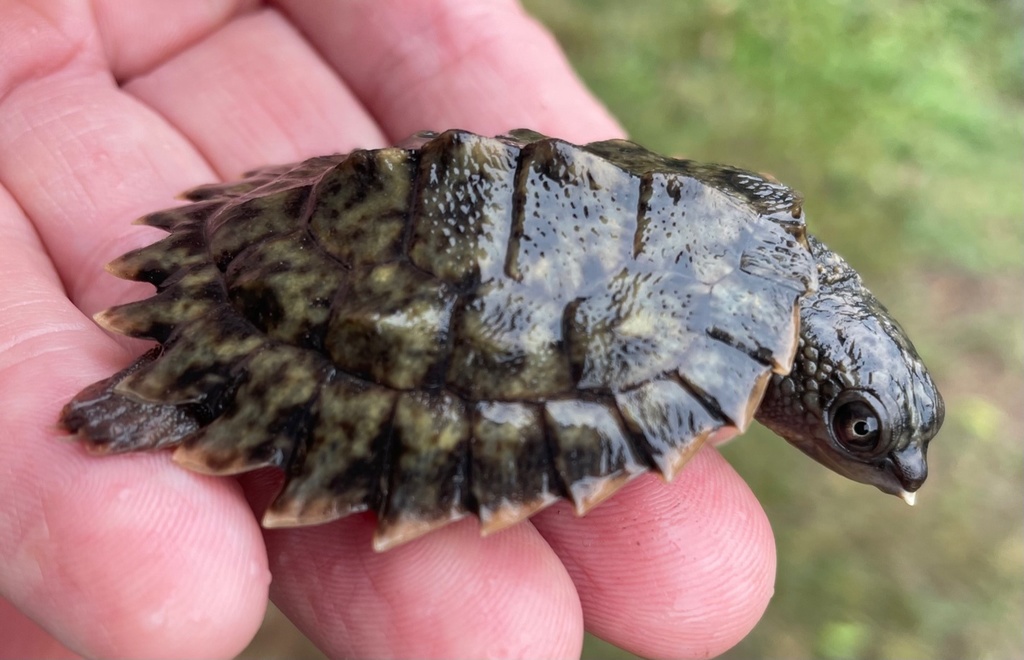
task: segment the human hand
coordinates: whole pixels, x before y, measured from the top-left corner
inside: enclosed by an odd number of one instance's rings
[[[90,458],[74,443],[61,442],[55,425],[60,408],[78,389],[123,367],[143,346],[104,334],[88,316],[113,304],[148,295],[150,287],[118,280],[103,272],[103,263],[162,234],[128,223],[194,185],[237,176],[246,169],[332,152],[387,145],[419,130],[458,127],[493,135],[521,125],[578,142],[618,136],[622,130],[577,82],[552,40],[511,2],[282,2],[271,9],[248,11],[231,2],[105,2],[52,4],[0,0],[0,295],[0,405],[5,421],[0,438],[0,596],[0,656],[52,655],[214,657],[238,654],[260,625],[268,594],[322,650],[333,656],[578,657],[583,627],[641,655],[682,657],[718,654],[739,640],[761,616],[773,589],[774,547],[765,515],[745,485],[712,448],[703,449],[670,486],[646,475],[579,520],[563,502],[497,535],[480,539],[476,520],[463,520],[382,555],[371,552],[373,516],[354,516],[328,525],[288,530],[260,530],[250,507],[263,507],[281,478],[262,471],[238,481],[192,474],[172,464],[166,454]]]

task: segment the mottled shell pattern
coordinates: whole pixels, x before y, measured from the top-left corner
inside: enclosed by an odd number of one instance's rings
[[[740,169],[662,157],[621,139],[577,146],[522,129],[493,139],[455,130],[420,134],[401,146],[312,159],[298,164],[257,170],[238,182],[200,187],[185,194],[190,204],[148,215],[139,222],[169,231],[169,237],[116,259],[108,268],[119,277],[155,284],[157,295],[100,313],[97,322],[115,332],[160,342],[131,367],[81,392],[64,410],[61,423],[99,453],[175,447],[175,461],[205,473],[232,474],[270,465],[285,471],[286,483],[262,519],[268,527],[320,523],[368,509],[380,517],[375,547],[385,549],[472,513],[488,533],[514,523],[564,497],[582,514],[644,470],[672,477],[710,434],[725,427],[746,429],[772,375],[789,373],[799,341],[799,302],[817,287],[816,266],[807,246],[799,196],[779,183]]]

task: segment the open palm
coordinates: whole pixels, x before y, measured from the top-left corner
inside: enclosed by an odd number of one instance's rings
[[[481,540],[476,520],[465,520],[382,555],[371,552],[372,516],[357,516],[314,528],[262,531],[251,510],[263,507],[281,478],[268,471],[237,480],[199,476],[174,466],[165,453],[95,459],[61,438],[55,424],[61,406],[80,388],[124,366],[144,345],[108,336],[88,319],[96,310],[147,294],[147,287],[105,275],[103,263],[160,235],[154,230],[129,224],[137,216],[171,204],[172,195],[194,185],[236,176],[248,168],[361,147],[381,147],[419,130],[458,127],[493,135],[521,125],[576,141],[616,137],[622,130],[577,82],[551,38],[511,2],[294,1],[261,8],[241,1],[40,2],[0,0],[0,456],[0,657],[51,655],[211,657],[237,654],[261,623],[268,594],[322,650],[333,656],[578,657],[583,627],[643,655],[704,656],[729,648],[755,624],[771,595],[774,569],[773,540],[763,513],[745,485],[711,447],[701,451],[673,485],[642,477],[582,520],[561,503],[523,524]]]

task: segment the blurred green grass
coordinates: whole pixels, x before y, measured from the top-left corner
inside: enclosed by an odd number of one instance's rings
[[[608,0],[525,0],[526,8],[554,33],[579,73],[638,141],[657,151],[767,171],[803,192],[812,230],[851,261],[906,327],[937,378],[947,403],[947,425],[930,450],[932,473],[915,508],[825,471],[767,432],[756,429],[723,450],[765,505],[780,549],[776,593],[760,625],[726,658],[972,658],[997,660],[1024,656],[1024,394],[1022,297],[1024,270],[1024,7],[1020,0],[779,0],[653,0],[625,3]],[[319,657],[273,609],[263,630],[243,657]],[[630,658],[629,654],[590,637],[584,650],[585,658]]]
[[[657,151],[766,171],[804,192],[811,229],[852,262],[905,326],[936,375],[947,402],[947,425],[931,448],[932,475],[915,509],[828,473],[769,434],[757,430],[724,450],[764,503],[780,546],[776,595],[756,630],[727,656],[733,658],[1005,658],[1024,656],[1024,467],[1022,297],[1024,286],[1024,53],[1024,6],[1020,2],[844,0],[788,0],[770,3],[735,0],[616,2],[609,0],[527,0],[527,9],[553,31],[582,77],[620,120],[634,139]],[[585,658],[632,657],[597,640],[588,640]]]

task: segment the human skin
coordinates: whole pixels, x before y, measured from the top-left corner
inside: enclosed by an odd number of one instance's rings
[[[309,528],[263,531],[255,518],[281,480],[269,470],[237,479],[205,477],[180,469],[164,453],[96,458],[62,437],[55,424],[61,407],[77,390],[123,367],[146,346],[100,331],[89,315],[114,304],[148,295],[149,287],[116,279],[103,271],[105,262],[162,234],[130,223],[136,217],[174,203],[172,197],[190,186],[235,177],[248,168],[391,143],[419,130],[457,127],[493,135],[521,125],[578,142],[622,136],[622,129],[579,83],[550,36],[513,2],[294,1],[265,6],[225,0],[0,2],[0,420],[0,656],[229,657],[242,650],[259,627],[269,596],[328,656],[579,657],[583,628],[644,656],[704,657],[721,653],[742,638],[760,618],[772,592],[775,566],[774,543],[765,515],[748,488],[712,447],[705,447],[670,485],[644,475],[582,519],[563,502],[501,533],[481,539],[476,520],[463,520],[382,555],[371,551],[372,514]]]

